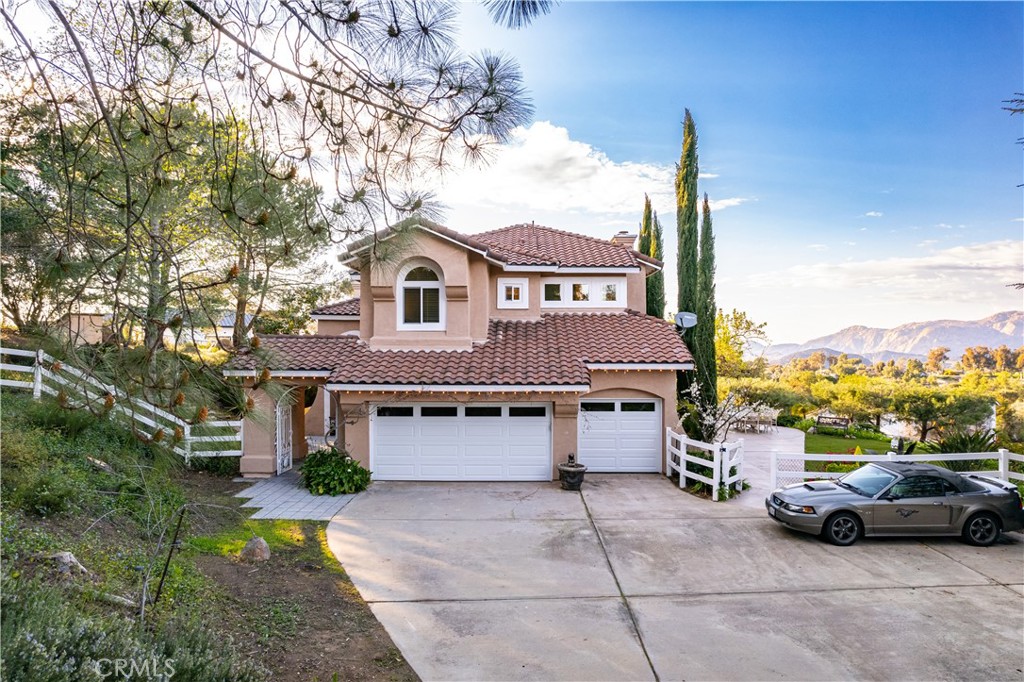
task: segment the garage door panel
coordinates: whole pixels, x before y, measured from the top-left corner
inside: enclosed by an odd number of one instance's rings
[[[595,472],[657,472],[661,470],[662,445],[662,422],[660,401],[646,400],[615,400],[608,399],[599,401],[581,401],[581,409],[578,421],[578,441],[579,461]]]
[[[438,480],[442,481],[449,480],[457,480],[459,473],[459,467],[456,465],[440,465],[421,463],[418,467],[418,476],[414,477],[423,480]]]
[[[412,417],[377,416],[372,422],[372,468],[376,480],[551,480],[551,408],[547,405],[479,403],[457,407],[433,405],[401,406],[416,415]]]
[[[506,434],[504,421],[499,419],[475,419],[470,419],[465,422],[465,433],[468,438],[483,438],[504,439]]]

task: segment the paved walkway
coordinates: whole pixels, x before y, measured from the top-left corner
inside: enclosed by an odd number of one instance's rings
[[[744,444],[744,478],[751,487],[742,494],[726,502],[728,505],[755,507],[763,511],[765,499],[770,492],[770,455],[773,449],[783,453],[803,453],[805,445],[805,432],[793,428],[779,427],[774,431],[759,433],[738,432],[730,434],[729,442],[742,439]]]
[[[355,496],[351,495],[327,496],[314,496],[302,486],[298,472],[293,470],[281,475],[261,480],[255,484],[235,494],[235,497],[252,498],[240,506],[247,508],[259,508],[250,518],[257,519],[322,520],[329,520],[342,510]]]

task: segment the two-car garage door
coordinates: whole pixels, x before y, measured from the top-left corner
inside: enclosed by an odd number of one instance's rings
[[[371,470],[375,480],[493,481],[508,480],[550,480],[552,476],[552,416],[550,403],[498,403],[456,404],[376,404],[371,411]],[[661,401],[652,399],[585,399],[580,402],[577,431],[578,459],[593,472],[657,472],[661,471],[662,433]]]
[[[549,404],[511,404],[481,403],[474,405],[456,405],[450,404],[378,405],[372,410],[371,431],[371,469],[376,480],[427,480],[446,481],[469,480],[551,480],[551,409]]]

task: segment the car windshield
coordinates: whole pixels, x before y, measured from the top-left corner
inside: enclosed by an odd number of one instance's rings
[[[888,486],[896,479],[896,475],[881,468],[870,464],[845,475],[838,480],[839,485],[859,494],[869,497],[873,497]]]

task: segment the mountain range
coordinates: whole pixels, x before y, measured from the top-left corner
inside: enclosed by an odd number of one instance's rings
[[[796,357],[804,357],[820,350],[832,355],[844,353],[872,362],[905,359],[909,357],[924,359],[931,348],[947,346],[950,359],[958,359],[967,347],[976,346],[997,347],[1004,344],[1014,350],[1024,344],[1024,311],[1006,311],[975,321],[937,320],[904,324],[890,329],[868,327],[859,325],[847,327],[835,333],[813,339],[801,344],[790,343],[751,347],[751,351],[756,355],[762,352],[768,361],[783,364]]]

